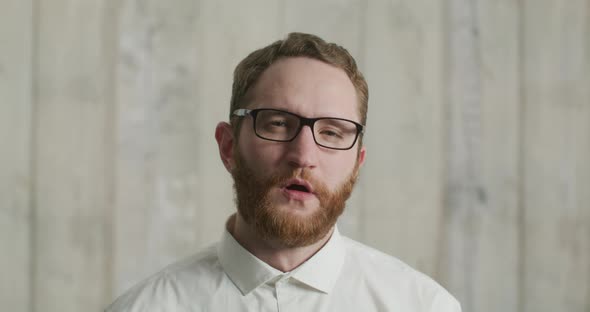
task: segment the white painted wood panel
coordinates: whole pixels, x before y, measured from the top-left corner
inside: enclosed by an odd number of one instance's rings
[[[436,261],[439,250],[440,222],[443,212],[443,196],[442,191],[444,158],[443,154],[444,124],[443,71],[444,67],[443,22],[444,7],[441,2],[434,3],[427,1],[369,1],[363,52],[367,79],[371,90],[366,140],[367,150],[367,159],[362,178],[363,193],[362,240],[370,245],[399,258],[416,268],[432,276],[436,274]]]
[[[517,311],[519,296],[518,282],[519,274],[519,214],[520,92],[519,7],[517,3],[508,1],[484,2],[459,0],[450,2],[447,10],[448,30],[448,63],[446,76],[448,80],[448,118],[446,206],[444,240],[441,262],[441,273],[448,282],[450,291],[458,297],[465,311]]]
[[[31,132],[34,126],[30,120],[33,113],[32,72],[31,60],[33,52],[33,14],[32,1],[8,0],[0,2],[0,40],[0,244],[1,248],[0,265],[0,302],[6,311],[29,312],[32,299],[30,290],[31,286],[31,207]]]
[[[198,186],[196,160],[199,156],[199,147],[194,139],[197,128],[195,124],[196,106],[194,102],[196,86],[197,47],[196,26],[199,2],[180,1],[172,5],[158,1],[123,1],[118,12],[119,24],[116,79],[117,132],[116,174],[117,193],[115,202],[114,271],[114,294],[116,295],[171,262],[192,252],[197,241],[198,233],[196,208],[198,200],[194,191]]]
[[[479,66],[481,106],[479,158],[472,161],[479,162],[481,176],[479,188],[477,192],[478,203],[474,208],[474,214],[472,219],[473,233],[465,233],[466,238],[471,235],[475,244],[475,252],[468,255],[473,265],[469,273],[464,268],[456,267],[450,274],[457,276],[464,276],[471,281],[471,300],[466,299],[468,293],[456,294],[463,302],[471,302],[473,307],[465,306],[463,311],[518,312],[519,288],[520,251],[523,247],[520,240],[521,215],[520,198],[520,158],[522,140],[521,131],[521,57],[519,32],[520,20],[520,8],[517,1],[476,1],[475,24],[477,56],[479,60]]]
[[[112,183],[109,172],[114,167],[108,160],[113,151],[107,134],[114,125],[114,118],[111,114],[111,103],[107,101],[108,89],[109,62],[105,56],[105,35],[103,27],[110,22],[107,14],[108,2],[104,1],[63,1],[40,2],[37,10],[36,75],[35,156],[35,237],[34,300],[33,311],[89,311],[99,309],[109,297],[109,274],[108,270],[110,253],[109,240],[111,216],[109,212],[112,204],[109,192]]]
[[[524,298],[522,312],[562,311],[581,312],[590,310],[590,102],[590,1],[563,1],[525,1],[523,26],[524,98],[524,187],[523,191],[524,217],[524,242],[522,288]]]

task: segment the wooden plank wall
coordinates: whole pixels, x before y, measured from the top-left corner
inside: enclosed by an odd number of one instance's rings
[[[112,35],[109,1],[81,1],[61,0],[52,2],[40,1],[36,3],[35,84],[36,101],[33,121],[35,125],[35,154],[31,155],[35,169],[35,180],[33,231],[34,275],[32,279],[33,311],[80,311],[103,305],[110,297],[111,276],[110,272],[112,233],[112,202],[113,148],[112,139],[114,119],[110,82],[112,66],[111,54],[106,52],[113,47],[107,38]]]
[[[441,273],[448,282],[452,293],[461,293],[464,311],[520,311],[519,305],[519,234],[522,229],[519,218],[519,186],[520,120],[518,3],[513,1],[484,1],[452,0],[447,8],[447,50],[449,56],[445,76],[449,79],[446,90],[447,122],[446,153],[447,157],[446,180],[445,231]]]
[[[523,45],[522,72],[523,107],[522,128],[523,147],[522,154],[523,187],[521,195],[524,233],[522,285],[522,311],[590,311],[590,109],[590,1],[549,0],[537,1],[524,1],[522,16],[524,22],[522,32],[526,39]]]
[[[9,10],[10,14],[1,13],[0,24],[0,246],[1,250],[0,261],[0,304],[10,310],[17,312],[27,312],[31,310],[32,264],[31,236],[34,228],[31,214],[33,169],[31,165],[34,125],[32,121],[34,96],[32,75],[33,42],[33,16],[32,1],[14,0],[0,1],[0,10]]]
[[[9,311],[98,311],[133,284],[171,262],[216,241],[226,218],[234,209],[231,180],[218,159],[213,133],[216,122],[227,119],[233,67],[249,52],[294,31],[312,32],[348,48],[364,71],[371,90],[366,143],[369,157],[339,227],[343,233],[398,257],[435,278],[461,301],[464,311],[590,311],[590,0],[451,0],[436,2],[421,0],[270,1],[259,0],[244,2],[209,1],[103,0],[72,1],[2,0],[0,4],[0,239],[0,303]]]

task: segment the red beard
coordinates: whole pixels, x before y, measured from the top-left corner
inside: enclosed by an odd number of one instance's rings
[[[304,169],[294,169],[286,173],[279,172],[267,178],[261,177],[247,166],[235,148],[236,154],[236,166],[232,173],[236,195],[236,204],[239,213],[246,223],[253,227],[256,234],[260,239],[276,241],[286,247],[299,247],[311,245],[326,236],[344,210],[346,200],[349,198],[358,175],[358,162],[349,177],[333,192],[329,191],[326,185],[313,177],[310,172]],[[319,201],[319,207],[307,216],[299,216],[289,212],[279,210],[272,202],[270,198],[270,191],[274,188],[282,185],[292,178],[299,178],[308,181],[312,186],[315,194]]]

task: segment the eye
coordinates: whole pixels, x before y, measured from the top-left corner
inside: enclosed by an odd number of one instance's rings
[[[319,133],[323,136],[325,136],[333,138],[342,138],[342,136],[341,132],[336,130],[337,129],[321,129]]]
[[[269,126],[276,127],[286,127],[288,125],[286,120],[282,119],[276,119],[274,120],[270,120],[268,123]]]

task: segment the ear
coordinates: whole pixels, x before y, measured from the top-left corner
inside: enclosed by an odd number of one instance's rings
[[[359,168],[364,164],[366,155],[366,147],[364,146],[362,146],[358,153],[357,159]]]
[[[226,169],[231,173],[235,166],[235,162],[233,156],[233,151],[234,139],[231,125],[226,122],[219,122],[216,127],[215,134],[215,138],[218,144],[219,151],[220,157]]]

